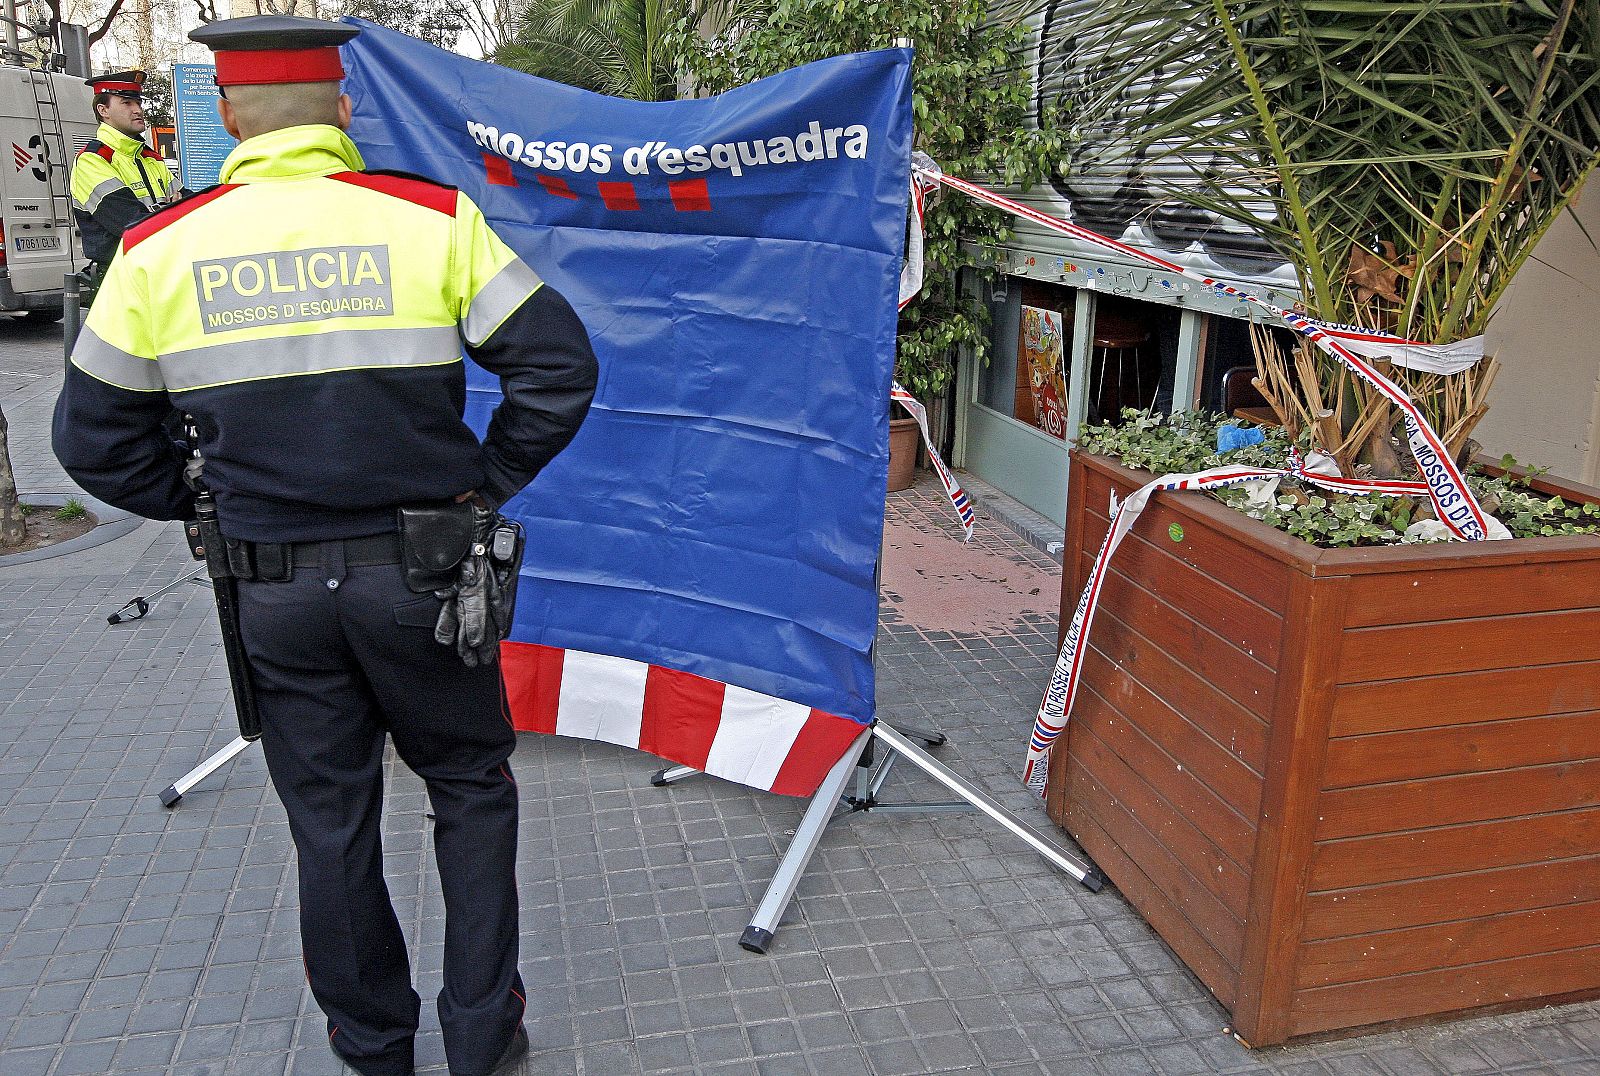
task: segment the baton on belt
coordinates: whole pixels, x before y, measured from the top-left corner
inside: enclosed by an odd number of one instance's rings
[[[239,618],[237,580],[228,564],[225,543],[220,531],[213,496],[202,479],[203,463],[197,447],[197,435],[191,419],[185,416],[185,431],[190,443],[191,458],[185,469],[185,481],[196,493],[196,519],[183,525],[194,559],[204,561],[212,585],[241,737],[248,742],[261,737],[261,723],[250,676],[248,658],[243,645]]]

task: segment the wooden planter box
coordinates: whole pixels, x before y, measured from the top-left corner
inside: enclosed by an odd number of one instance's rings
[[[1253,1046],[1383,1023],[1600,996],[1600,538],[1582,537],[1348,550],[1314,548],[1195,493],[1160,493],[1116,554],[1093,628],[1077,703],[1052,758],[1047,807],[1231,1013],[1235,1031]],[[1109,494],[1125,495],[1150,477],[1074,451],[1071,466],[1062,608],[1073,609],[1108,525]],[[1600,501],[1600,489],[1536,482],[1569,498]]]

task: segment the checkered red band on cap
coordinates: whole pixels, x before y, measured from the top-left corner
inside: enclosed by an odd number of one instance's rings
[[[220,50],[215,53],[216,81],[218,86],[339,81],[345,74],[338,47],[315,47],[306,49],[234,50]]]

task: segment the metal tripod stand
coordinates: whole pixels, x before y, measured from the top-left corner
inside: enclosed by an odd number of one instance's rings
[[[952,771],[909,737],[936,747],[947,741],[943,733],[907,728],[904,733],[879,720],[862,732],[823,779],[804,814],[759,906],[739,939],[743,949],[765,954],[800,880],[829,823],[843,815],[873,810],[891,813],[944,812],[978,810],[1014,834],[1064,872],[1097,893],[1104,885],[1105,877],[1093,863],[1073,857],[1019,819],[981,789]],[[877,796],[897,759],[904,759],[959,798],[953,801],[881,803]],[[700,772],[686,765],[661,770],[652,777],[652,784],[663,786]],[[855,795],[845,793],[853,771],[857,771]]]
[[[148,595],[138,595],[131,599],[116,611],[107,616],[108,624],[113,625],[142,619],[149,611],[155,601],[162,595],[187,582],[192,582],[198,585],[210,586],[210,580],[203,578],[206,570],[202,565]]]

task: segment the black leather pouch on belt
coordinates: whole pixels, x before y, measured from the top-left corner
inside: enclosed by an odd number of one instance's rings
[[[402,564],[408,589],[416,593],[429,593],[452,586],[456,581],[460,563],[472,549],[474,522],[473,509],[469,503],[434,502],[426,504],[400,507],[397,511],[402,549]]]

